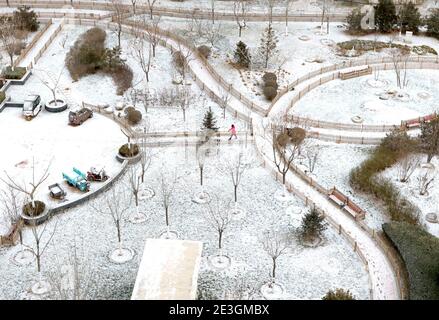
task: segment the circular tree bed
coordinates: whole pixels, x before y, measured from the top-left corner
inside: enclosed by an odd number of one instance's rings
[[[49,112],[53,112],[53,113],[65,111],[67,108],[67,104],[64,100],[58,99],[55,100],[57,101],[53,100],[49,101],[45,106],[45,109]]]
[[[131,144],[129,145],[128,143],[121,146],[118,151],[117,158],[120,162],[127,160],[131,163],[134,163],[140,160],[140,155],[141,157],[139,146],[136,144]]]
[[[33,203],[32,202],[26,203],[23,207],[21,215],[25,223],[25,224],[34,223],[37,225],[47,220],[48,215],[49,211],[48,208],[44,202],[36,200],[33,205]]]

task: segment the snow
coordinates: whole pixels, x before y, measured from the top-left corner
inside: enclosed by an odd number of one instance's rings
[[[439,97],[439,70],[407,70],[408,86],[404,89],[397,89],[394,71],[381,71],[378,78],[387,82],[389,86],[382,88],[374,88],[368,85],[369,80],[374,79],[374,75],[369,75],[347,80],[335,80],[316,88],[307,94],[290,109],[290,113],[296,116],[307,117],[311,119],[342,123],[352,123],[352,116],[359,116],[364,119],[363,124],[392,124],[399,125],[401,121],[411,119],[430,114],[438,110],[437,101]],[[380,99],[379,95],[391,89],[404,93],[408,97],[407,101],[392,97],[387,100]],[[424,99],[418,95],[426,91],[431,96]]]
[[[176,187],[170,209],[171,228],[177,232],[180,239],[202,241],[204,245],[198,286],[218,297],[223,297],[224,291],[234,291],[236,282],[244,277],[258,289],[267,279],[270,261],[258,240],[262,230],[274,227],[283,232],[295,232],[288,215],[284,214],[284,209],[273,197],[274,191],[281,187],[264,168],[256,167],[248,171],[244,177],[238,191],[239,202],[249,213],[241,221],[234,221],[224,235],[224,253],[232,259],[231,267],[221,272],[210,269],[207,258],[217,253],[217,234],[207,227],[204,217],[204,206],[191,202],[193,186],[198,183],[199,173],[193,151],[187,161],[184,156],[185,152],[180,148],[161,149],[153,160],[152,168],[147,172],[147,184],[157,192],[155,197],[141,202],[141,212],[150,215],[148,222],[143,224],[133,224],[123,221],[122,232],[123,246],[135,250],[137,258],[121,265],[108,263],[108,253],[116,247],[116,231],[110,217],[93,213],[87,205],[71,209],[58,216],[58,226],[53,239],[42,259],[44,274],[56,268],[57,262],[64,260],[74,240],[84,253],[79,257],[92,269],[93,283],[87,298],[104,299],[129,299],[137,272],[139,254],[143,249],[145,238],[158,238],[160,232],[166,230],[163,207],[158,193],[159,171],[164,167],[171,171],[176,169],[181,177]],[[358,299],[369,299],[368,273],[352,249],[331,227],[324,232],[325,244],[316,248],[307,248],[294,241],[290,251],[278,261],[279,280],[285,287],[285,299],[319,299],[330,289],[340,287],[350,289]],[[35,266],[21,267],[10,265],[7,261],[14,252],[14,248],[0,248],[0,272],[3,284],[0,288],[0,297],[4,299],[17,299],[33,282],[36,277]],[[206,161],[205,186],[210,194],[215,194],[224,200],[231,199],[233,192],[229,176],[221,176],[217,170],[219,158],[214,152]],[[30,243],[31,235],[29,230],[24,230],[25,243]],[[301,200],[293,199],[290,204],[303,208]],[[219,152],[233,152],[235,148],[223,147]],[[105,195],[100,195],[94,203],[102,202]],[[48,228],[52,228],[56,220],[50,220]]]

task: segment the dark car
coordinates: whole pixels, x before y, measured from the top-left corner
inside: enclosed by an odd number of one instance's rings
[[[72,125],[77,126],[75,125],[80,125],[88,119],[92,117],[93,115],[93,113],[91,109],[87,108],[83,108],[77,111],[70,111],[69,114],[69,124]]]

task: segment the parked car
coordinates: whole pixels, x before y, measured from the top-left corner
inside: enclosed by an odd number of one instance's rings
[[[38,115],[38,113],[42,110],[43,106],[40,96],[36,94],[30,94],[32,95],[28,95],[24,101],[23,108],[23,116],[24,116],[26,120],[30,120]]]
[[[75,126],[80,125],[88,119],[92,117],[93,115],[93,113],[91,109],[87,108],[83,108],[77,111],[70,111],[69,114],[69,124]]]

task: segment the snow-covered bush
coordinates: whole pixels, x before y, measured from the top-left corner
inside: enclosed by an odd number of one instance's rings
[[[327,225],[324,221],[324,217],[315,209],[311,209],[303,218],[299,233],[300,238],[306,241],[312,241],[319,237],[322,233],[327,227]]]
[[[205,45],[202,45],[197,48],[199,53],[205,58],[207,59],[210,56],[211,52],[211,48]]]
[[[14,23],[17,27],[20,30],[24,30],[32,32],[37,31],[39,27],[39,22],[38,22],[36,13],[32,10],[31,11],[29,6],[19,6],[15,12],[14,10],[13,17]]]
[[[334,290],[329,290],[326,294],[322,299],[323,300],[356,300],[352,294],[349,290],[345,290],[340,288],[338,288]]]
[[[113,79],[117,87],[117,94],[119,95],[123,95],[125,91],[129,89],[132,85],[133,75],[133,71],[128,65],[124,64],[114,69],[112,73]]]
[[[126,118],[129,124],[132,125],[137,125],[142,119],[142,113],[134,108],[133,107],[129,107],[125,109],[126,114]]]

